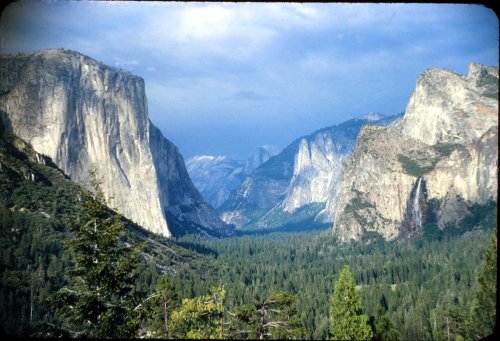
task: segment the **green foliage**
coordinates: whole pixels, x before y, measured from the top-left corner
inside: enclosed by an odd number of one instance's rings
[[[494,235],[484,254],[485,258],[482,270],[478,276],[478,281],[479,287],[476,293],[476,301],[473,310],[474,337],[479,338],[483,338],[492,334],[496,323],[497,281],[497,259],[498,255],[496,229]]]
[[[257,339],[258,335],[257,327],[259,319],[258,313],[255,305],[251,304],[245,304],[235,308],[231,313],[231,316],[228,331],[228,339]]]
[[[383,237],[379,232],[373,231],[365,231],[361,239],[362,242],[367,243],[365,242],[376,243],[384,243],[385,241]]]
[[[436,144],[431,147],[442,157],[446,157],[448,156],[456,149],[464,147],[463,145],[455,143],[446,143],[440,142]]]
[[[477,84],[478,87],[486,87],[485,92],[484,90],[483,95],[494,99],[498,99],[498,78],[494,76],[487,73],[484,73],[480,79],[479,80]]]
[[[124,232],[125,226],[119,215],[110,212],[96,176],[95,172],[91,172],[93,193],[85,191],[81,193],[80,211],[76,220],[68,226],[75,235],[68,242],[70,249],[75,253],[74,266],[70,271],[71,284],[61,289],[52,296],[51,301],[58,313],[58,317],[63,321],[61,329],[72,336],[79,337],[83,336],[100,338],[109,337],[132,337],[137,335],[139,327],[139,318],[134,309],[140,297],[139,293],[134,291],[134,283],[138,273],[136,269],[139,261],[140,244],[128,246],[119,239]]]
[[[481,275],[477,265],[483,261],[483,251],[491,237],[483,229],[496,224],[497,209],[495,201],[484,205],[473,205],[468,216],[456,228],[439,231],[436,225],[426,226],[423,239],[407,243],[388,243],[373,235],[367,235],[370,244],[337,245],[328,233],[271,233],[264,236],[249,236],[221,239],[187,235],[181,240],[184,246],[200,251],[201,255],[179,247],[167,239],[153,236],[121,218],[106,220],[111,222],[119,220],[127,223],[127,230],[119,233],[121,242],[117,250],[129,244],[145,241],[144,254],[147,260],[140,260],[130,299],[119,303],[130,307],[129,302],[142,297],[141,292],[148,292],[149,296],[135,312],[143,314],[138,316],[127,308],[122,322],[135,327],[142,318],[143,336],[180,337],[220,337],[220,325],[225,337],[230,337],[239,323],[245,333],[234,334],[234,338],[257,338],[258,329],[249,326],[258,326],[259,310],[276,292],[288,291],[282,298],[286,305],[268,308],[267,321],[286,321],[296,323],[298,333],[286,334],[292,327],[282,330],[270,328],[268,338],[293,338],[300,334],[309,339],[327,339],[329,326],[328,311],[332,288],[343,264],[348,264],[356,283],[364,312],[373,317],[371,323],[375,338],[390,339],[396,334],[402,339],[447,339],[449,331],[450,338],[477,339],[478,332],[487,335],[491,327],[491,308],[481,304],[495,302],[491,295],[491,283],[496,283],[490,270]],[[54,326],[50,335],[71,336],[68,321],[62,326],[45,299],[63,287],[76,292],[84,286],[75,282],[66,269],[75,264],[75,256],[62,241],[74,237],[77,231],[67,232],[66,220],[84,224],[82,211],[75,205],[78,188],[72,184],[56,169],[33,163],[28,152],[17,150],[12,144],[15,136],[8,136],[0,142],[0,218],[1,272],[0,321],[2,329],[13,335],[47,335],[39,325]],[[207,287],[225,284],[226,291],[222,305],[203,316],[211,315],[211,331],[198,330],[202,325],[189,314],[184,315],[188,322],[181,321],[173,327],[174,310],[180,312],[178,297],[202,297],[201,303],[208,303]],[[288,311],[291,320],[273,317],[271,310]],[[122,312],[113,310],[103,319],[109,322]],[[110,332],[106,337],[125,334],[124,329]],[[484,254],[485,265],[497,251]],[[103,218],[110,218],[114,213],[108,209]],[[224,312],[222,322],[216,312]],[[85,250],[94,251],[92,242]],[[376,312],[381,304],[385,313]],[[112,268],[102,267],[103,274]]]
[[[438,225],[435,223],[428,223],[430,224],[425,224],[423,227],[423,238],[429,241],[435,240],[439,240],[443,238],[443,231],[439,229]]]
[[[437,161],[429,165],[423,165],[417,161],[407,156],[402,154],[397,154],[397,158],[403,168],[403,170],[406,174],[411,175],[416,177],[420,177],[429,172],[433,169]]]
[[[441,230],[435,222],[430,223],[423,225],[423,239],[428,241],[437,240],[441,240],[444,238],[449,238],[453,236],[457,236],[480,228],[485,229],[491,228],[492,226],[496,226],[497,214],[497,205],[496,201],[491,200],[484,204],[479,204],[475,203],[468,208],[468,214],[460,221],[456,225],[450,224]],[[428,210],[434,209],[428,204]],[[435,207],[439,207],[435,203]]]
[[[76,186],[65,179],[60,172],[32,162],[26,153],[18,149],[15,144],[22,145],[14,135],[3,132],[0,141],[0,281],[0,325],[3,331],[11,335],[32,335],[39,330],[41,323],[54,323],[54,314],[45,302],[49,295],[66,283],[67,279],[62,270],[70,265],[71,256],[62,242],[65,238],[65,229],[64,220],[74,212],[74,196]]]
[[[368,219],[363,215],[363,211],[367,209],[373,209],[377,207],[371,202],[367,201],[364,197],[363,193],[355,189],[351,190],[356,194],[346,205],[344,209],[344,213],[350,214],[364,227],[373,227],[373,221]],[[377,210],[371,210],[372,213],[377,214]],[[375,236],[371,234],[370,238]],[[383,219],[385,218],[378,215]]]
[[[173,311],[178,306],[178,290],[173,283],[169,275],[164,274],[157,280],[154,294],[150,295],[141,305],[141,312],[147,323],[146,328],[152,338],[172,338],[171,332],[167,327]]]
[[[492,226],[496,226],[497,220],[497,211],[498,207],[496,201],[491,200],[483,205],[475,203],[469,209],[469,214],[457,225],[461,233],[466,232],[478,227],[487,228],[491,228]]]
[[[394,341],[399,339],[399,334],[394,325],[391,319],[386,315],[383,307],[379,306],[376,311],[376,315],[370,317],[369,323],[372,329],[373,335],[373,340],[381,341],[385,340],[390,341]]]
[[[448,304],[444,306],[439,306],[431,312],[430,317],[432,332],[432,338],[436,340],[446,340],[450,339],[455,340],[470,340],[475,339],[470,336],[471,328],[467,313],[462,306],[452,304]]]
[[[299,320],[297,310],[292,306],[295,301],[295,297],[287,292],[284,291],[272,294],[264,300],[257,300],[251,305],[247,304],[236,308],[232,314],[233,318],[230,324],[228,335],[231,339],[241,338],[246,339],[301,339],[305,336],[305,331]]]
[[[171,319],[168,322],[168,328],[172,333],[175,338],[202,339],[223,339],[223,324],[224,302],[225,292],[223,288],[219,287],[214,287],[211,294],[196,297],[192,299],[187,298],[183,299],[180,307],[173,311]]]
[[[69,222],[78,223],[83,221],[81,188],[74,184],[48,159],[36,154],[30,146],[11,134],[1,131],[0,148],[0,241],[1,248],[0,257],[0,328],[8,334],[16,336],[70,336],[55,315],[55,310],[46,302],[53,294],[73,281],[69,270],[74,264],[74,252],[70,252],[68,243],[63,241],[75,238],[75,232],[68,231]],[[144,253],[148,260],[140,258],[136,269],[138,273],[131,294],[139,300],[142,292],[152,292],[160,271],[177,272],[182,274],[172,279],[178,289],[184,280],[192,284],[193,278],[204,279],[203,273],[211,272],[209,262],[199,255],[177,246],[169,240],[149,233],[109,209],[102,207],[107,213],[108,222],[117,221],[126,224],[126,230],[120,232],[120,246],[110,253],[116,255],[121,247],[129,244],[134,245],[142,241],[146,242]],[[204,285],[198,282],[193,285],[192,289],[198,291]],[[122,266],[121,272],[124,277],[127,271],[126,266]],[[108,269],[100,269],[105,273]]]
[[[463,145],[451,143],[439,143],[429,148],[409,151],[406,155],[398,153],[397,158],[405,173],[415,177],[420,177],[432,171],[438,162],[445,157],[449,156],[453,150],[463,147]]]
[[[332,299],[332,304],[330,312],[330,338],[337,340],[368,340],[372,338],[373,334],[368,322],[367,318],[362,312],[361,298],[355,287],[355,282],[347,264],[342,270],[335,286]]]
[[[360,197],[355,197],[351,199],[351,200],[346,206],[345,211],[348,212],[353,212],[361,209],[368,208],[373,208],[374,206],[373,204]]]
[[[376,308],[382,304],[385,310],[385,316],[392,322],[401,339],[432,339],[431,314],[438,305],[446,308],[458,306],[465,311],[469,311],[473,300],[476,278],[477,264],[481,262],[483,249],[489,241],[489,232],[474,230],[463,234],[443,234],[441,239],[419,239],[406,243],[378,241],[367,244],[337,245],[329,232],[275,233],[258,236],[246,236],[220,239],[201,236],[184,236],[180,241],[185,245],[198,246],[207,256],[212,267],[210,271],[199,272],[188,277],[184,273],[179,286],[184,297],[193,297],[204,293],[207,286],[224,283],[226,290],[226,308],[236,314],[236,308],[251,304],[254,300],[268,297],[274,292],[287,291],[297,298],[292,305],[297,311],[297,315],[306,330],[305,339],[324,339],[328,337],[329,322],[328,318],[332,289],[343,265],[348,264],[358,286],[364,313],[368,316],[376,316]],[[452,298],[442,302],[437,299],[447,294]]]

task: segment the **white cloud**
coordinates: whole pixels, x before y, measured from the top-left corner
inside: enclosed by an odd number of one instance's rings
[[[231,32],[234,14],[229,10],[218,5],[208,5],[210,6],[187,8],[180,13],[180,24],[172,33],[181,40],[186,39],[193,39],[197,40],[208,39],[218,39],[227,37]]]
[[[118,57],[116,58],[115,56],[115,66],[116,66],[120,68],[133,70],[135,65],[136,66],[140,64],[139,63],[137,60],[126,60]]]

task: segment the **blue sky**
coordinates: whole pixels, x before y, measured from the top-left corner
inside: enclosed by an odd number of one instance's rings
[[[498,19],[493,11],[480,5],[440,4],[258,3],[120,2],[19,1],[8,6],[2,14],[0,25],[1,53],[31,52],[46,48],[61,47],[78,51],[103,62],[129,71],[145,78],[150,118],[179,149],[185,158],[198,154],[227,155],[236,159],[246,159],[258,145],[271,144],[282,148],[301,135],[371,112],[393,114],[404,111],[419,74],[431,67],[446,68],[459,73],[466,73],[471,62],[498,66]]]

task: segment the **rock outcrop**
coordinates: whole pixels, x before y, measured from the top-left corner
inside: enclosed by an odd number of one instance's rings
[[[334,213],[333,211],[342,164],[342,160],[353,151],[358,132],[363,125],[370,122],[376,124],[387,124],[400,116],[387,117],[377,114],[371,114],[365,117],[350,120],[339,125],[319,130],[307,136],[302,137],[294,141],[280,153],[270,159],[259,167],[231,194],[226,202],[219,209],[223,220],[240,228],[279,228],[285,225],[295,224],[310,225],[333,222]]]
[[[185,218],[210,229],[217,229],[225,226],[210,206],[206,205],[188,177],[182,158],[174,145],[163,137],[161,133],[149,120],[143,79],[124,71],[110,67],[76,52],[59,49],[49,49],[30,55],[0,57],[0,113],[7,129],[32,145],[36,151],[51,158],[60,169],[74,181],[86,185],[88,181],[88,170],[91,165],[96,165],[105,195],[113,198],[112,204],[119,212],[150,231],[167,236],[171,235],[166,217],[166,211],[179,212],[179,207],[189,205],[195,209]]]
[[[392,127],[365,126],[360,132],[353,155],[345,160],[335,210],[334,233],[343,241],[358,240],[367,232],[377,232],[388,240],[410,237],[420,230],[425,223],[433,218],[440,228],[454,224],[468,214],[468,207],[475,203],[483,204],[490,200],[497,200],[498,128],[498,69],[475,64],[471,64],[468,76],[462,76],[443,69],[430,69],[419,77],[415,91],[411,97],[404,117]]]

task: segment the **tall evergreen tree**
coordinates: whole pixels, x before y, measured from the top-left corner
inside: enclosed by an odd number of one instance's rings
[[[496,325],[497,275],[497,241],[496,228],[495,231],[494,236],[485,251],[485,259],[482,271],[478,276],[478,280],[479,288],[476,294],[476,301],[473,310],[474,333],[476,338],[483,338],[492,334]]]
[[[368,322],[367,318],[362,311],[361,298],[355,287],[355,282],[353,277],[347,265],[342,270],[338,279],[335,285],[330,312],[330,335],[331,339],[342,340],[368,340],[372,338],[373,334]]]
[[[172,333],[168,327],[169,320],[173,311],[177,305],[178,295],[177,291],[170,278],[166,273],[157,280],[155,293],[146,299],[141,306],[141,310],[148,322],[147,329],[151,336],[157,338],[170,338]]]
[[[136,336],[139,329],[139,319],[134,309],[140,298],[134,291],[134,283],[137,276],[137,269],[141,244],[127,245],[120,239],[125,227],[121,216],[109,209],[103,193],[100,188],[101,183],[94,169],[90,172],[93,191],[85,191],[81,193],[81,197],[78,217],[74,223],[70,224],[69,228],[74,234],[67,244],[75,255],[74,265],[68,273],[72,283],[68,286],[61,289],[53,295],[52,301],[62,322],[59,330],[64,334],[74,337],[108,338],[113,337],[126,338]]]

